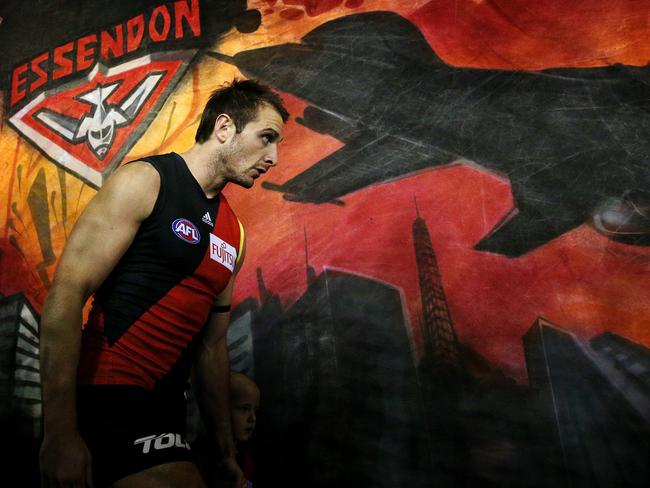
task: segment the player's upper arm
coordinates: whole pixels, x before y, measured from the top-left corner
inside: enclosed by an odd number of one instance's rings
[[[236,277],[243,264],[245,258],[246,244],[245,234],[242,226],[241,231],[241,240],[239,256],[237,258],[236,264],[228,284],[224,290],[215,298],[215,307],[231,306],[232,292]]]
[[[208,319],[203,336],[202,343],[203,347],[208,349],[213,347],[221,340],[225,338],[230,319],[230,309],[232,298],[232,293],[236,276],[244,262],[246,245],[245,236],[242,228],[242,239],[240,247],[240,255],[232,275],[226,287],[216,298],[214,304],[214,308]]]
[[[157,171],[147,162],[134,162],[120,168],[112,175],[87,206],[77,221],[64,250],[55,277],[54,286],[63,286],[74,287],[86,297],[96,290],[117,263],[131,243],[141,224],[151,213],[155,204],[160,186],[160,177]]]

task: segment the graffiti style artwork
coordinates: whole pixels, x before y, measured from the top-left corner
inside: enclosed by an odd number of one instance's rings
[[[316,132],[329,134],[345,142],[345,146],[280,186],[267,182],[264,187],[283,191],[287,200],[319,203],[334,201],[350,192],[427,168],[467,159],[496,174],[507,175],[517,209],[477,245],[478,249],[518,256],[595,217],[605,230],[610,222],[598,213],[599,206],[611,199],[632,198],[640,208],[650,208],[650,176],[643,162],[649,147],[637,136],[650,124],[647,111],[650,95],[646,80],[650,70],[631,66],[546,70],[533,72],[449,67],[434,52],[413,23],[393,13],[381,12],[347,16],[325,23],[302,37],[301,42],[240,52],[231,61],[247,75],[264,80],[311,103],[298,121]],[[634,237],[650,243],[650,221],[640,213]],[[629,239],[628,227],[636,224],[622,219],[611,233]],[[211,54],[219,59],[229,60],[215,52]],[[627,161],[626,170],[620,169],[622,160]]]
[[[177,80],[183,75],[193,52],[173,52],[170,56],[148,55],[108,69],[99,64],[82,80],[82,84],[76,83],[69,87],[64,85],[54,92],[44,92],[11,117],[9,121],[14,128],[55,162],[63,160],[63,167],[96,187],[100,187],[103,180],[103,175],[115,168],[152,121],[144,115],[155,113]]]
[[[650,7],[643,2],[593,0],[517,2],[497,0],[172,0],[115,2],[64,0],[45,2],[11,0],[0,5],[0,223],[1,423],[17,438],[26,482],[34,473],[40,423],[39,315],[64,247],[81,212],[118,166],[148,155],[184,151],[192,145],[203,105],[216,87],[235,78],[256,78],[276,88],[291,113],[280,149],[280,163],[251,190],[229,187],[224,191],[247,231],[246,262],[237,279],[228,344],[232,368],[253,376],[263,395],[253,445],[256,486],[418,486],[643,487],[650,485],[650,183],[648,132],[650,128]]]

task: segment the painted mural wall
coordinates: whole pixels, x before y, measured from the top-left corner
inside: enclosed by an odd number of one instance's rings
[[[213,89],[234,78],[257,78],[278,90],[291,113],[277,166],[254,189],[226,188],[226,195],[248,232],[247,261],[238,278],[229,344],[233,368],[252,375],[262,389],[262,408],[253,442],[258,486],[647,486],[650,482],[650,77],[650,4],[632,0],[539,0],[320,0],[32,1],[9,0],[0,7],[0,384],[2,426],[19,438],[26,457],[38,442],[41,409],[37,319],[62,251],[79,214],[119,164],[153,154],[187,150],[192,144],[202,108]]]

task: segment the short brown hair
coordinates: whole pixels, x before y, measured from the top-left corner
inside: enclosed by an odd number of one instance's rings
[[[282,117],[283,123],[288,120],[289,114],[279,96],[268,87],[254,80],[236,80],[214,91],[205,106],[195,137],[196,142],[202,143],[208,140],[214,128],[216,118],[221,114],[226,114],[231,117],[235,125],[237,133],[241,132],[246,125],[254,119],[260,106],[267,104],[274,108]]]

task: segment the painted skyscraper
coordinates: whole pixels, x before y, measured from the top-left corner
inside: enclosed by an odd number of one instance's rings
[[[412,224],[413,238],[421,293],[422,313],[422,326],[424,338],[424,354],[433,369],[449,371],[460,370],[461,366],[458,341],[444,291],[442,280],[426,222],[420,215],[416,204],[416,218]]]

